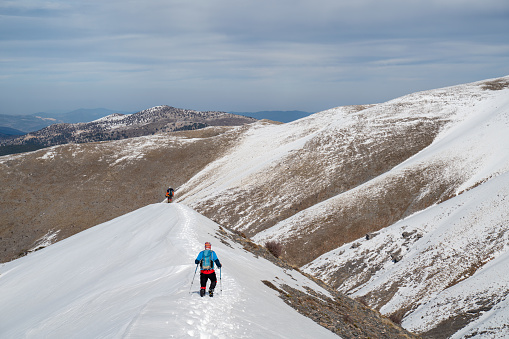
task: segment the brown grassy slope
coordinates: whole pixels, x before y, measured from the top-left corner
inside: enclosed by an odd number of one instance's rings
[[[369,233],[377,231],[394,223],[412,213],[423,209],[447,197],[450,191],[457,187],[455,181],[441,181],[433,182],[434,177],[433,172],[440,169],[436,168],[425,168],[413,171],[407,171],[401,176],[396,175],[388,177],[360,189],[349,192],[333,199],[334,212],[320,214],[310,219],[294,220],[294,225],[301,229],[290,238],[285,240],[283,257],[290,258],[298,265],[304,265],[321,255],[334,249],[345,243],[351,242],[364,236]],[[314,227],[318,224],[319,228]]]
[[[251,179],[255,184],[229,189],[227,194],[221,193],[191,205],[199,212],[225,225],[243,231],[246,235],[251,236],[327,199],[343,194],[383,174],[429,145],[434,139],[445,122],[437,119],[409,119],[405,121],[389,120],[379,126],[369,129],[364,128],[367,123],[361,112],[350,112],[359,116],[358,123],[342,130],[334,130],[320,133],[308,141],[303,149],[292,153],[257,178]],[[447,183],[426,200],[414,201],[428,181],[418,173],[407,173],[408,178],[395,178],[387,184],[388,195],[373,196],[368,192],[348,208],[338,205],[333,212],[327,214],[307,226],[318,229],[305,238],[293,237],[286,242],[285,257],[294,264],[302,265],[322,254],[352,240],[388,225],[413,212],[427,207],[448,191]],[[399,199],[392,200],[390,194],[395,195]],[[407,180],[415,182],[407,186]]]
[[[451,127],[465,115],[482,113],[483,106],[478,103],[491,98],[491,91],[505,88],[505,81],[475,83],[413,94],[378,105],[343,107],[318,113],[310,117],[284,126],[276,132],[283,136],[294,133],[293,140],[305,140],[305,145],[291,148],[283,138],[273,138],[273,146],[266,141],[267,156],[258,151],[251,158],[259,160],[260,165],[252,163],[256,171],[246,168],[247,175],[241,180],[237,171],[235,181],[221,187],[213,182],[205,184],[192,180],[185,185],[184,201],[197,211],[222,224],[243,232],[257,241],[266,241],[260,233],[274,226],[285,227],[284,232],[278,233],[278,241],[282,237],[285,247],[284,257],[294,264],[302,265],[333,249],[385,227],[409,215],[449,198],[468,176],[471,169],[451,166],[454,162],[453,155],[447,160],[435,160],[409,167],[401,165],[401,170],[390,174],[396,166],[428,147],[440,133]],[[202,176],[204,182],[209,177],[215,178],[222,172],[230,170],[228,166],[219,165]],[[271,138],[270,134],[253,131],[244,145],[253,145],[260,137]],[[195,187],[206,187],[215,185],[218,189],[212,196],[200,196]],[[233,149],[224,162],[245,158],[240,153],[246,149],[239,146],[238,156]],[[269,158],[275,159],[269,165],[264,162]],[[308,128],[315,123],[316,129]]]
[[[166,188],[170,185],[177,187],[184,183],[211,161],[221,156],[237,138],[236,132],[229,132],[231,128],[215,127],[201,130],[130,139],[119,141],[84,144],[69,144],[20,155],[0,158],[0,185],[2,192],[0,199],[0,261],[4,262],[14,259],[34,246],[34,242],[50,230],[59,231],[58,240],[62,239],[151,203],[163,201]],[[141,152],[137,158],[122,158],[128,156],[134,156]],[[154,147],[150,146],[150,140],[156,140]],[[182,139],[195,138],[180,142],[176,135]]]

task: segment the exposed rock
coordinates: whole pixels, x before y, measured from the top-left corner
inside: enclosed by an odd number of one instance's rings
[[[391,253],[391,257],[393,262],[396,263],[402,260],[403,256],[402,254],[402,250],[400,249],[399,249],[395,252]]]
[[[378,233],[377,233],[371,232],[373,233],[367,233],[365,237],[367,241],[368,240],[373,239],[374,237],[378,235]]]

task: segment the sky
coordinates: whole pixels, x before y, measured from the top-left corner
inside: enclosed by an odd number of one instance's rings
[[[30,114],[43,111],[70,111],[80,108],[104,108],[133,112],[159,105],[191,109],[248,112],[267,110],[299,110],[315,112],[343,105],[380,103],[413,92],[509,75],[509,2],[505,0],[388,0],[384,1],[366,0],[269,0],[248,1],[242,0],[90,0],[85,1],[1,0],[0,5],[0,114]]]

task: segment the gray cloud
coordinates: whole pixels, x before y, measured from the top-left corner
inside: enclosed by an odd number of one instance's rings
[[[469,0],[433,1],[328,1],[262,0],[255,2],[233,0],[157,1],[2,1],[0,10],[0,114],[15,114],[54,108],[68,109],[103,106],[126,110],[142,109],[154,105],[163,104],[200,109],[249,110],[278,109],[299,109],[315,111],[345,104],[378,102],[414,91],[472,81],[509,74],[507,59],[509,52],[509,4],[504,0],[473,1]]]

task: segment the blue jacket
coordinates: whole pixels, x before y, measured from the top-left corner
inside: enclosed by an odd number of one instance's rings
[[[210,251],[212,252],[212,258],[213,262],[215,262],[218,268],[221,268],[222,266],[215,252],[214,251]],[[201,259],[202,261],[204,251],[201,251],[195,260],[195,264],[197,264],[201,263]],[[203,272],[207,271],[210,273],[214,272],[213,268],[212,270],[200,270]]]

